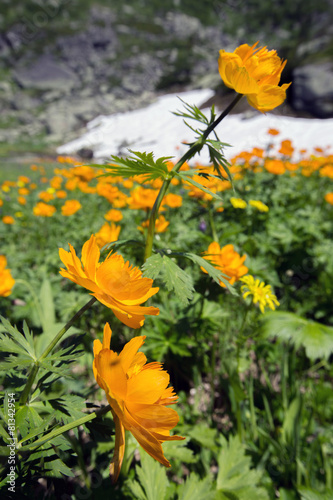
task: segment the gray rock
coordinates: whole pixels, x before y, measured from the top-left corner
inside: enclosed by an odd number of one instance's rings
[[[333,63],[329,62],[321,62],[323,63],[310,64],[295,69],[293,74],[292,83],[292,105],[297,111],[301,111],[309,113],[319,118],[328,118],[333,117]]]
[[[33,63],[29,66],[15,70],[13,73],[14,78],[22,88],[36,89],[44,91],[51,90],[55,90],[67,93],[71,91],[77,84],[77,78],[74,72],[60,62],[55,61],[53,57],[45,54],[41,56]]]

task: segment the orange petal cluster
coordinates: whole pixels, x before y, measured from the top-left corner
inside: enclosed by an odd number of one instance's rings
[[[83,207],[82,206],[81,203],[77,200],[67,200],[61,208],[62,215],[65,216],[70,216],[74,214],[79,210]]]
[[[229,244],[221,248],[217,242],[214,242],[209,245],[208,249],[203,258],[211,262],[211,264],[227,276],[226,278],[230,284],[234,284],[242,276],[248,272],[248,268],[244,264],[247,255],[240,256],[234,249],[233,245]],[[227,285],[220,281],[220,285],[224,287]],[[201,268],[204,272],[208,272],[202,268]]]
[[[228,87],[234,89],[237,93],[245,95],[250,105],[259,111],[264,113],[273,109],[283,103],[286,97],[286,90],[291,84],[279,85],[282,71],[285,67],[286,61],[283,62],[278,56],[275,50],[269,50],[265,47],[256,47],[258,42],[252,46],[244,44],[235,49],[233,53],[221,50],[218,62],[219,72],[224,84]]]
[[[68,252],[60,247],[59,254],[61,260],[67,269],[61,269],[60,274],[83,287],[91,291],[93,296],[103,304],[111,309],[118,319],[128,326],[139,329],[144,323],[145,315],[159,315],[159,309],[154,307],[144,307],[139,305],[158,292],[159,288],[152,288],[153,280],[142,277],[142,273],[139,268],[131,266],[129,262],[125,262],[122,256],[116,253],[110,253],[103,262],[99,263],[100,253],[94,234],[83,244],[81,262],[73,248],[69,243],[70,251]]]
[[[109,224],[107,222],[103,224],[103,225],[95,235],[96,239],[96,242],[99,248],[100,248],[107,244],[118,240],[119,234],[122,226],[118,226],[112,222],[113,223]]]
[[[15,283],[15,281],[12,277],[11,273],[9,269],[6,269],[7,264],[7,260],[5,256],[4,255],[0,255],[0,296],[6,297],[10,295],[13,287]]]
[[[170,436],[170,430],[176,426],[179,418],[175,410],[165,407],[178,401],[173,387],[169,387],[169,375],[162,367],[161,363],[155,362],[146,364],[147,360],[145,355],[137,350],[143,345],[146,336],[133,337],[118,355],[110,349],[110,344],[112,332],[108,323],[104,326],[103,344],[98,340],[94,340],[94,351],[93,372],[98,385],[105,391],[114,419],[116,428],[115,449],[113,458],[110,465],[110,474],[113,482],[116,482],[120,472],[125,449],[125,429],[130,431],[147,453],[166,467],[170,467],[169,461],[165,458],[161,444],[165,441],[172,440],[181,440],[185,438],[176,435]]]

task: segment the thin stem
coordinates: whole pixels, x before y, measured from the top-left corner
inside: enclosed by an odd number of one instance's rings
[[[58,333],[55,337],[50,343],[38,359],[33,366],[28,378],[26,385],[23,391],[19,400],[20,405],[24,405],[27,401],[32,387],[40,367],[40,361],[46,358],[63,336],[68,330],[83,313],[92,306],[97,299],[93,297],[90,301],[77,312],[71,319]]]
[[[44,359],[53,349],[63,336],[68,330],[76,321],[76,320],[80,318],[84,312],[90,308],[96,301],[97,300],[94,296],[90,301],[81,308],[66,324],[58,333],[55,338],[51,341],[47,348],[46,348],[42,354],[39,359],[40,361]]]
[[[244,95],[238,94],[232,102],[210,126],[209,125],[203,134],[190,148],[180,159],[173,168],[169,176],[164,181],[150,214],[148,232],[146,242],[145,254],[144,259],[145,261],[151,256],[155,231],[155,222],[163,197],[167,191],[174,174],[178,172],[184,163],[189,160],[198,152],[200,152],[205,143],[205,141],[208,136],[214,129],[227,115],[237,104]]]
[[[213,241],[219,242],[218,238],[215,225],[213,216],[212,213],[211,206],[209,203],[208,212],[209,221],[212,233]]]

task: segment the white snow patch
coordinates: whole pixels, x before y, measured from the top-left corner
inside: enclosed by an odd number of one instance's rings
[[[73,154],[82,148],[92,148],[96,159],[109,159],[111,155],[126,153],[127,148],[137,151],[153,152],[155,157],[172,156],[177,159],[189,148],[181,142],[193,142],[194,134],[184,123],[181,117],[175,116],[172,112],[183,110],[183,104],[179,98],[189,104],[199,106],[215,94],[211,89],[191,91],[177,94],[169,94],[158,98],[156,102],[144,108],[133,111],[98,117],[87,124],[87,132],[79,138],[59,147],[57,151],[60,154]],[[290,139],[297,150],[304,149],[311,153],[314,147],[320,147],[324,148],[333,146],[333,119],[313,119],[297,118],[268,114],[260,114],[250,117],[246,114],[228,115],[217,127],[216,131],[221,141],[232,145],[225,149],[225,154],[228,159],[245,150],[250,150],[254,147],[265,148],[269,142],[278,145],[283,139]],[[206,147],[193,161],[205,164],[210,163]],[[280,131],[280,135],[272,137],[266,133],[271,127]],[[187,121],[194,127],[204,128],[191,119]],[[209,117],[210,109],[202,109],[204,113]]]

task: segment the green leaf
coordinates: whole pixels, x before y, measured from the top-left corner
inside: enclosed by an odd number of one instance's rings
[[[214,280],[218,285],[222,281],[226,286],[230,293],[236,296],[239,295],[232,285],[224,278],[227,276],[217,269],[205,259],[199,256],[192,253],[184,253],[183,256],[188,258],[200,266],[204,268],[207,272]]]
[[[246,500],[250,498],[254,498],[262,500],[270,500],[266,490],[257,486],[260,481],[262,476],[262,472],[255,469],[251,469],[251,458],[245,455],[245,448],[240,441],[238,436],[231,436],[229,442],[220,434],[220,441],[222,446],[218,458],[219,471],[217,477],[217,489],[225,493],[227,498],[229,493],[233,494],[237,500]]]
[[[186,479],[184,484],[180,485],[178,488],[178,500],[192,500],[196,498],[202,500],[212,500],[215,498],[216,492],[211,490],[212,484],[212,479],[208,476],[201,480],[196,474],[192,472]]]
[[[333,496],[333,490],[330,489],[323,492],[319,492],[309,488],[303,487],[298,488],[298,490],[300,494],[302,500],[332,500]]]
[[[211,108],[211,115],[210,122],[208,119],[205,115],[197,106],[193,105],[191,105],[187,103],[179,97],[178,97],[181,102],[183,103],[185,109],[185,113],[184,111],[177,111],[172,113],[176,116],[179,116],[185,118],[189,118],[197,121],[206,125],[208,125],[213,122],[215,118],[215,114],[214,107]]]
[[[37,360],[33,341],[33,337],[24,321],[23,330],[25,335],[18,331],[16,327],[11,325],[7,319],[0,317],[2,325],[2,331],[7,333],[7,335],[0,333],[0,351],[8,353],[12,353],[21,355],[24,360],[31,359],[29,360],[33,361]]]
[[[162,256],[157,254],[148,258],[143,267],[144,272],[144,276],[154,279],[161,273],[160,277],[164,282],[169,291],[174,291],[176,296],[183,305],[187,305],[188,303],[193,297],[194,290],[191,276],[189,275],[183,270],[170,258],[165,255]]]
[[[287,443],[295,442],[296,438],[299,433],[299,429],[301,420],[302,398],[299,396],[292,401],[287,410],[285,414],[283,423],[282,432],[282,440]]]
[[[285,312],[273,312],[264,314],[261,319],[262,323],[262,331],[265,336],[276,337],[286,341],[290,340],[297,348],[301,346],[305,348],[305,352],[309,359],[314,360],[318,358],[328,359],[333,352],[333,328],[301,317],[293,313]]]
[[[216,429],[210,429],[206,424],[202,423],[197,425],[191,429],[187,431],[187,435],[189,435],[193,441],[195,441],[203,447],[207,448],[213,451],[217,451],[216,436]]]
[[[219,200],[220,201],[222,200],[221,196],[213,192],[206,188],[201,184],[193,180],[190,175],[187,175],[186,171],[184,172],[176,172],[176,176],[178,176],[182,181],[187,182],[198,188],[203,191],[210,195],[215,199]]]
[[[146,261],[142,267],[143,272],[143,276],[155,280],[162,270],[163,268],[163,257],[158,253],[149,257]]]
[[[55,310],[51,284],[49,280],[45,278],[42,284],[40,291],[40,301],[42,312],[42,318],[41,318],[43,330],[44,331],[48,330],[48,325],[52,325],[56,322],[55,317]]]
[[[136,466],[136,472],[140,481],[140,483],[145,492],[144,500],[164,500],[166,496],[166,493],[168,485],[168,481],[165,469],[162,465],[151,457],[145,452],[140,450],[141,462],[141,467]]]
[[[49,461],[44,464],[44,468],[46,472],[45,476],[58,477],[63,477],[60,475],[64,475],[69,477],[73,477],[75,476],[71,469],[66,465],[65,465],[63,461],[58,458],[57,459]]]
[[[132,154],[126,157],[112,156],[111,157],[112,164],[104,165],[104,167],[108,172],[104,175],[118,176],[122,176],[127,178],[139,175],[143,177],[144,182],[152,181],[160,178],[164,180],[170,175],[166,162],[173,157],[161,157],[155,161],[152,152],[148,153],[144,153],[136,151],[128,151]],[[89,166],[101,168],[101,165],[91,165]]]

